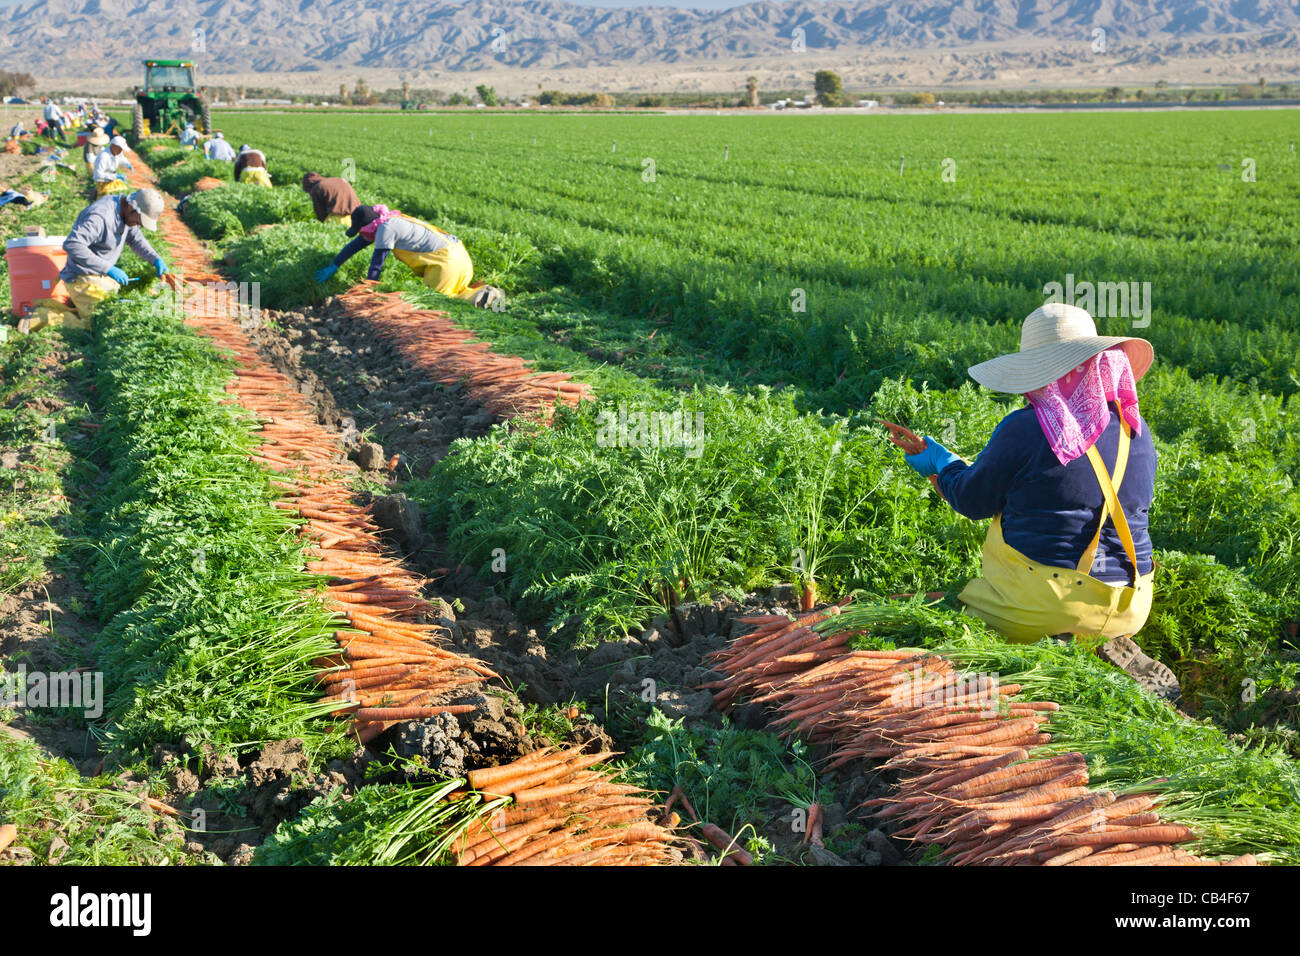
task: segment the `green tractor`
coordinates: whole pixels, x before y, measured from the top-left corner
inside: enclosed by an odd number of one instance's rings
[[[209,106],[203,96],[207,88],[195,87],[193,62],[179,60],[152,60],[143,62],[147,72],[144,86],[135,88],[135,102],[131,132],[133,144],[150,135],[177,134],[188,123],[194,123],[201,133],[211,133],[212,127]]]

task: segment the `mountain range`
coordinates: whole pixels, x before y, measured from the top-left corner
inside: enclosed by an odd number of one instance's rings
[[[904,53],[910,50],[997,50],[1051,47],[1072,50],[1080,56],[1140,48],[1152,56],[1211,57],[1240,52],[1295,55],[1300,43],[1300,4],[1266,0],[859,0],[758,2],[723,10],[690,10],[661,6],[606,9],[552,0],[410,0],[399,5],[385,0],[343,0],[331,3],[285,0],[38,0],[0,9],[0,65],[43,76],[138,76],[144,56],[192,58],[210,73],[287,73],[354,68],[456,71],[720,62],[811,54],[843,56],[866,51]]]

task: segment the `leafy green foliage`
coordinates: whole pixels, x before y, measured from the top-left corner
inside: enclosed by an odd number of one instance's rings
[[[817,778],[802,742],[787,745],[771,732],[738,729],[733,726],[687,728],[682,721],[669,718],[656,709],[647,718],[646,739],[627,756],[627,780],[645,788],[665,793],[680,785],[703,820],[719,825],[743,842],[746,827],[759,828],[764,821],[763,803],[772,801],[803,808],[816,800]]]
[[[202,192],[191,197],[185,205],[184,219],[200,237],[212,239],[221,239],[245,234],[258,226],[296,221],[307,221],[313,218],[310,200],[300,189],[278,188],[269,189],[252,184],[232,183],[227,186]]]
[[[234,406],[223,403],[230,365],[217,351],[170,314],[138,295],[124,297],[96,312],[97,338],[93,350],[105,426],[101,434],[109,464],[107,481],[96,501],[85,581],[106,624],[97,644],[109,690],[103,733],[114,747],[128,752],[163,742],[206,743],[227,751],[269,740],[301,736],[316,751],[338,739],[327,722],[312,719],[324,713],[311,680],[312,661],[333,649],[333,617],[305,593],[319,586],[319,579],[306,574],[298,520],[269,504],[276,496],[266,473],[246,458],[254,444],[253,423]]]
[[[157,816],[142,805],[139,795],[122,788],[120,781],[107,777],[83,780],[67,762],[44,756],[35,742],[0,734],[0,819],[15,825],[19,832],[18,844],[32,851],[34,862],[84,866],[175,865],[193,859],[181,852],[183,840],[176,831],[169,840],[159,837]]]
[[[464,780],[449,780],[438,784],[368,785],[347,796],[339,789],[315,800],[299,817],[284,823],[256,850],[253,865],[281,866],[286,865],[332,866],[337,865],[449,865],[455,862],[450,848],[473,822],[494,812],[507,798],[485,799],[476,793],[458,801],[447,801],[448,795],[464,785]]]

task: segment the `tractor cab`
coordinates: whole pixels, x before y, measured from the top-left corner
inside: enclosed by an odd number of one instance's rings
[[[194,63],[182,60],[145,60],[145,85],[134,87],[135,103],[131,133],[134,143],[152,135],[178,135],[187,123],[193,123],[202,133],[209,133],[212,128],[210,110],[205,98],[206,88],[196,86]]]
[[[158,61],[145,61],[146,73],[144,90],[155,92],[196,92],[193,64],[186,62]]]

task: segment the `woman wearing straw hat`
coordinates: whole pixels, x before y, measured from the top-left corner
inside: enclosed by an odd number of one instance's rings
[[[1153,347],[1145,339],[1098,335],[1092,316],[1080,307],[1049,302],[1024,320],[1019,352],[1001,356],[968,369],[974,380],[995,391],[1025,396],[1026,406],[1005,417],[973,464],[968,464],[928,435],[924,449],[905,458],[922,476],[937,475],[937,487],[955,511],[971,519],[992,518],[983,549],[982,576],[969,582],[957,597],[968,610],[1014,642],[1031,642],[1047,636],[1088,635],[1107,639],[1103,653],[1156,693],[1176,697],[1178,687],[1172,671],[1143,654],[1129,638],[1143,627],[1152,605],[1154,569],[1148,523],[1157,459],[1151,433],[1139,412],[1136,384],[1153,364]]]
[[[95,160],[101,149],[110,144],[110,138],[102,128],[97,126],[92,128],[83,148],[83,159],[93,175]]]

